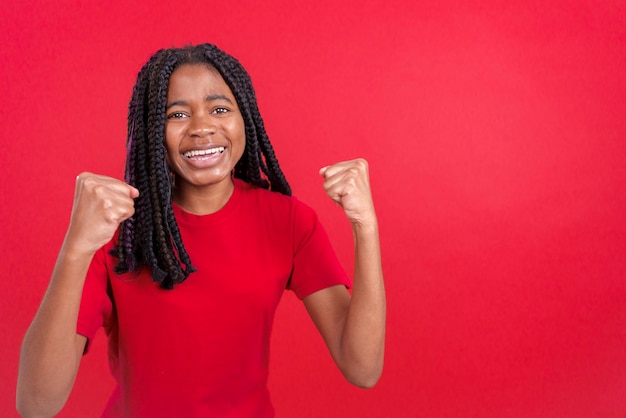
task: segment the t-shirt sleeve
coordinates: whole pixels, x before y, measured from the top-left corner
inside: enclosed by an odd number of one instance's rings
[[[108,285],[107,253],[109,246],[107,245],[98,251],[94,256],[91,263],[85,280],[77,324],[77,333],[84,336],[88,339],[85,349],[85,354],[88,350],[90,341],[92,341],[99,328],[107,325],[112,313],[112,303],[107,291]]]
[[[301,299],[317,291],[336,285],[343,285],[349,288],[350,282],[333,249],[326,232],[313,209],[296,199],[293,218],[294,244],[294,251],[293,270],[287,288],[294,291],[297,297]]]

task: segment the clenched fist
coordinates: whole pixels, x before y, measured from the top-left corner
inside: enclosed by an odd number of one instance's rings
[[[111,240],[120,223],[134,214],[134,199],[140,194],[137,189],[123,182],[113,178],[89,173],[81,173],[76,180],[75,194],[70,223],[66,237],[66,244],[76,251],[87,253],[94,253],[104,245]]]
[[[364,226],[375,226],[377,221],[369,183],[368,162],[362,158],[353,160],[340,162],[320,169],[320,174],[324,179],[324,188],[328,196],[343,208],[347,217],[353,225]]]

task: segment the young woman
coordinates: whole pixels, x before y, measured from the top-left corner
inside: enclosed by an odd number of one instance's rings
[[[346,289],[350,285],[313,210],[293,197],[264,129],[249,76],[237,60],[210,44],[157,51],[139,73],[129,108],[128,149],[125,181],[88,173],[78,175],[70,224],[46,293],[23,342],[17,393],[18,410],[26,417],[51,416],[61,410],[70,393],[82,358],[98,328],[104,327],[109,341],[109,363],[117,385],[102,415],[108,417],[274,417],[267,387],[270,334],[275,310],[284,289],[292,289],[303,302],[341,372],[356,386],[373,387],[382,372],[385,328],[385,299],[376,216],[369,186],[367,163],[361,159],[337,163],[319,170],[327,195],[343,208],[354,232],[355,262],[352,295]]]

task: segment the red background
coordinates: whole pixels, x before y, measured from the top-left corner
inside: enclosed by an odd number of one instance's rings
[[[269,135],[296,194],[318,211],[347,270],[352,270],[351,231],[339,210],[324,197],[317,171],[320,166],[361,155],[370,161],[373,187],[379,215],[388,297],[388,341],[385,371],[379,385],[369,392],[350,387],[338,373],[302,306],[292,294],[286,294],[277,314],[272,350],[271,387],[278,417],[626,417],[626,221],[626,141],[626,8],[623,1],[374,1],[160,2],[30,1],[5,4],[0,15],[2,127],[0,223],[3,286],[0,292],[0,416],[13,417],[19,345],[45,289],[69,217],[75,176],[85,170],[122,177],[126,108],[136,73],[154,50],[189,43],[212,42],[239,58],[253,76]],[[76,387],[61,417],[95,417],[104,405],[112,384],[107,369],[103,333],[83,362]]]

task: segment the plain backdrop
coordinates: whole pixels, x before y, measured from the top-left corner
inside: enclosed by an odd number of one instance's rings
[[[15,390],[20,342],[44,292],[69,219],[76,174],[85,170],[122,178],[127,106],[136,73],[156,49],[210,41],[237,57],[251,73],[270,138],[295,194],[317,210],[347,271],[352,272],[352,235],[341,211],[324,196],[317,169],[345,158],[364,157],[370,161],[373,191],[379,216],[388,302],[388,332],[385,371],[377,387],[367,392],[348,385],[337,370],[299,300],[286,292],[278,310],[273,338],[270,385],[278,417],[535,417],[626,417],[626,162],[626,7],[624,1],[382,1],[243,1],[231,2],[23,0],[4,2],[0,12],[0,95],[2,109],[0,175],[0,417],[15,417]],[[100,332],[82,364],[74,391],[60,417],[98,417],[113,385],[107,367],[104,333]]]

